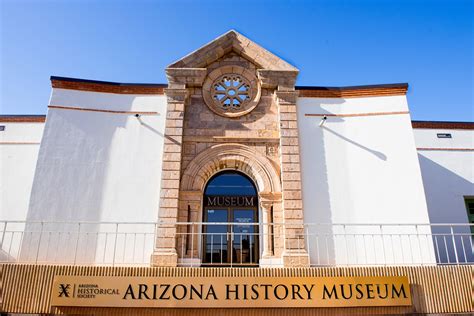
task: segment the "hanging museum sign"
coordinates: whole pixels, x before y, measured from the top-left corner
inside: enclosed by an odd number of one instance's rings
[[[298,308],[323,307],[390,306],[411,306],[410,289],[407,276],[375,277],[132,277],[102,276],[55,276],[53,284],[51,302],[51,306],[110,307],[203,308],[250,308],[273,307],[294,307]]]

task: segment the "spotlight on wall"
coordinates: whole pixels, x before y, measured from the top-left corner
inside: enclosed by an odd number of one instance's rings
[[[327,120],[327,116],[323,116],[320,122],[319,123],[319,127],[322,127],[326,121]]]
[[[142,115],[138,113],[137,113],[133,116],[135,116],[140,124],[142,125],[146,124],[142,121]]]

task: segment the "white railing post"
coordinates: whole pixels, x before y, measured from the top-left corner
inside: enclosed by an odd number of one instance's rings
[[[385,247],[385,242],[383,232],[383,226],[381,225],[379,225],[380,230],[380,234],[382,246],[383,264],[385,267],[387,264],[386,260]]]
[[[77,259],[77,255],[79,242],[81,229],[81,222],[79,222],[78,225],[78,233],[75,245],[74,256],[73,266],[74,265],[76,265]]]
[[[418,243],[419,253],[420,259],[420,263],[423,267],[424,263],[422,251],[422,248],[420,244],[420,238],[419,225],[415,225],[417,237]]]
[[[3,244],[6,232],[7,227],[7,223],[9,222],[5,221],[4,222],[3,228],[2,235],[0,243],[0,250],[3,249]]]
[[[350,263],[349,262],[349,249],[348,245],[347,236],[346,226],[344,223],[342,226],[343,231],[343,235],[345,247],[346,259],[346,264]]]
[[[37,249],[36,254],[35,263],[39,262],[38,261],[39,253],[41,245],[42,240],[43,228],[43,223],[41,220],[41,225],[40,236]]]
[[[233,264],[233,258],[234,260],[233,251],[233,243],[234,239],[233,230],[234,230],[233,223],[231,223],[230,228],[230,248],[227,244],[228,249],[231,249],[230,254],[228,252],[228,256],[230,255],[230,265],[232,268]]]
[[[193,267],[194,263],[193,261],[194,257],[193,259],[194,251],[194,222],[191,227],[191,267]]]
[[[305,234],[306,236],[305,237],[307,250],[309,257],[309,266],[311,266],[311,263],[310,248],[311,250],[310,245],[310,238],[309,229],[307,225],[306,226],[306,230],[305,228],[306,234]]]
[[[116,223],[115,226],[115,231],[114,246],[112,262],[112,266],[115,266],[116,252],[117,245],[118,231],[118,227],[119,223]]]
[[[459,264],[458,254],[457,252],[455,238],[454,234],[453,225],[450,225],[451,236],[452,238],[454,252],[455,254],[456,264]]]
[[[465,249],[464,240],[464,235],[462,235],[460,236],[461,240],[461,244],[463,252],[464,263],[467,262],[467,258]]]

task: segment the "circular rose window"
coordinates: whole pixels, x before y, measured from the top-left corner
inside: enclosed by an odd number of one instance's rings
[[[203,85],[203,96],[206,103],[211,110],[217,114],[228,117],[237,117],[248,113],[255,108],[258,103],[260,96],[260,84],[256,77],[249,71],[241,67],[233,66],[228,66],[219,68],[211,72],[206,79]]]

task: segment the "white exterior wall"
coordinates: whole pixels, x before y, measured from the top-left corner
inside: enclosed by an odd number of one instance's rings
[[[423,180],[430,219],[431,223],[460,223],[465,224],[469,222],[465,202],[465,197],[474,197],[474,130],[433,129],[414,129],[414,133]],[[474,262],[474,255],[472,251],[472,241],[469,227],[461,226],[450,228],[442,226],[433,227],[433,233],[437,234],[435,244],[439,252],[438,261],[446,263],[464,260]],[[450,133],[453,138],[437,138],[438,133]],[[457,245],[455,253],[453,243]]]
[[[418,152],[428,207],[430,219],[432,223],[468,223],[467,212],[463,197],[470,196],[474,196],[474,130],[414,129],[415,140],[417,148],[421,148]],[[437,133],[448,133],[452,135],[452,138],[437,138]],[[470,150],[459,150],[451,151],[448,149],[472,149]],[[435,150],[425,150],[427,149],[437,149]]]
[[[27,216],[29,201],[40,144],[41,139],[44,127],[44,123],[40,122],[36,123],[16,122],[0,122],[0,125],[5,126],[5,130],[0,132],[0,221],[25,221]],[[0,231],[1,235],[0,242],[0,260],[10,260],[18,255],[24,224],[12,222],[1,222]]]
[[[434,261],[432,244],[429,239],[410,239],[399,234],[413,234],[430,231],[428,226],[414,226],[410,223],[428,224],[429,220],[410,118],[409,114],[350,117],[329,117],[322,128],[318,126],[322,117],[311,117],[304,114],[343,114],[397,112],[409,111],[405,96],[375,97],[341,99],[327,98],[300,98],[297,102],[303,188],[304,222],[321,224],[310,229],[314,235],[309,238],[309,244],[311,261],[321,264],[342,264],[356,261],[362,264],[368,262],[393,263],[430,263]],[[388,224],[384,226],[367,226],[354,224]],[[323,224],[341,224],[351,224],[331,226]],[[391,224],[408,224],[399,226],[391,226]],[[367,234],[362,236],[354,234]]]
[[[44,126],[44,123],[26,123],[20,122],[16,123],[4,122],[0,122],[0,125],[5,126],[5,130],[0,132],[0,220],[17,220],[22,221],[26,220],[31,189],[42,135]]]
[[[160,115],[142,115],[139,120],[132,114],[121,114],[50,108],[39,154],[28,214],[28,221],[107,222],[156,222],[158,217],[164,126],[166,114],[166,99],[164,95],[131,95],[80,91],[61,89],[53,89],[50,104],[58,106],[120,111],[156,112]],[[34,254],[27,250],[22,251],[23,260],[53,261],[62,262],[96,262],[107,263],[107,257],[110,253],[111,240],[106,232],[110,233],[132,231],[145,233],[140,241],[134,240],[135,248],[143,249],[143,254],[137,254],[147,263],[152,252],[154,241],[153,235],[154,229],[147,224],[142,227],[126,225],[121,226],[84,224],[80,227],[66,227],[61,224],[41,228],[39,224],[29,227],[27,231],[37,230],[73,232],[73,234],[56,233],[51,239],[55,241],[43,246],[37,259],[33,258]],[[131,235],[122,234],[118,236],[116,249],[125,249],[124,243],[129,241]],[[77,245],[68,241],[77,239],[77,233],[80,229],[81,234],[90,233],[81,239]],[[58,257],[54,250],[58,248],[69,249]],[[75,248],[82,249],[75,258],[72,258]]]

